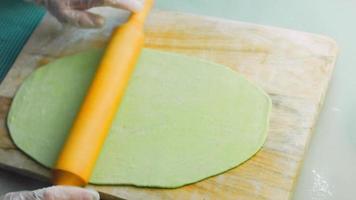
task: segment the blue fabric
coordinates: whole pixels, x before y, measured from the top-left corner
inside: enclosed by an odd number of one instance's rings
[[[0,81],[2,81],[13,64],[21,50],[32,33],[45,14],[45,10],[33,4],[25,2],[22,0],[0,0]]]

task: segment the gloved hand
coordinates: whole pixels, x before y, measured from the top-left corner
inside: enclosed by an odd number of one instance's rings
[[[87,28],[96,28],[101,27],[104,23],[104,19],[100,16],[89,12],[85,10],[95,7],[104,6],[109,6],[109,7],[125,9],[130,11],[135,12],[139,11],[142,7],[142,3],[138,0],[29,0],[34,2],[47,8],[47,10],[61,22],[64,23],[68,23],[78,27]]]
[[[50,187],[37,190],[33,191],[27,191],[15,192],[9,193],[1,197],[0,196],[0,200],[99,200],[100,198],[99,194],[95,191],[81,188],[65,186],[52,186],[54,187]]]

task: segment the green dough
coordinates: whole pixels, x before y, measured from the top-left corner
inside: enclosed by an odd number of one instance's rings
[[[251,157],[260,149],[266,139],[271,101],[267,95],[240,75],[227,67],[188,56],[145,49],[142,53],[110,132],[101,153],[90,181],[93,184],[124,184],[140,186],[172,188],[192,183],[223,172],[237,166]],[[38,69],[27,78],[17,93],[8,116],[8,126],[14,141],[18,147],[38,162],[49,168],[53,166],[97,67],[103,51],[95,49],[60,59]]]

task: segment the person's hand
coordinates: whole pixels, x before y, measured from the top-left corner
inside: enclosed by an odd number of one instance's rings
[[[34,2],[47,8],[47,10],[61,22],[71,24],[78,27],[87,28],[96,28],[101,27],[104,23],[104,19],[100,16],[93,13],[88,12],[87,10],[94,7],[108,6],[109,7],[124,9],[128,10],[132,12],[138,12],[142,7],[142,3],[138,0],[32,0]]]
[[[5,196],[0,197],[0,200],[99,200],[100,198],[99,194],[95,191],[76,187],[62,186],[52,186],[54,187],[50,187],[37,190],[33,191],[28,191],[14,192],[3,195]]]

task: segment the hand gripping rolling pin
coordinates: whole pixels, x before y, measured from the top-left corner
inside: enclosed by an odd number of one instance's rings
[[[59,156],[53,171],[53,183],[57,185],[67,185],[82,186],[87,184],[94,168],[95,164],[105,140],[111,127],[113,119],[117,111],[126,87],[134,68],[144,43],[144,22],[153,4],[153,0],[145,0],[145,4],[143,10],[137,13],[132,14],[127,23],[117,28],[113,33],[94,78],[78,114],[77,115],[67,139]]]

